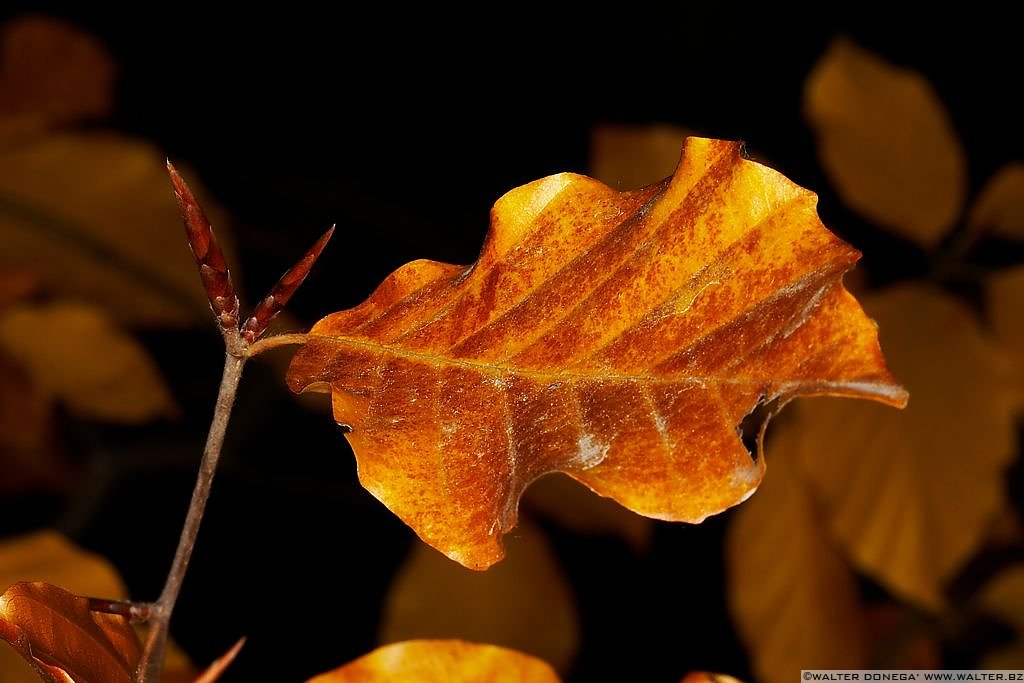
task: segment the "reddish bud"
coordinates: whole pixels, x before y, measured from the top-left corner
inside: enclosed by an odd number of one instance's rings
[[[237,329],[239,317],[239,302],[232,285],[229,272],[222,251],[217,242],[211,225],[187,184],[169,160],[167,165],[185,227],[190,247],[198,265],[201,279],[208,296],[213,311],[223,329]]]
[[[263,334],[272,320],[283,308],[294,293],[304,280],[333,234],[335,228],[333,225],[306,253],[294,266],[285,273],[271,291],[257,306],[242,328],[242,335],[246,342],[252,343]]]

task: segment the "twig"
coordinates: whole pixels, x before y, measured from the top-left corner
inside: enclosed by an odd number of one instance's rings
[[[215,408],[194,490],[175,554],[163,591],[155,603],[144,605],[144,614],[130,612],[138,603],[95,602],[97,611],[128,610],[128,615],[138,619],[148,619],[150,627],[143,653],[135,673],[136,683],[157,683],[163,666],[170,619],[190,561],[212,484],[245,361],[258,353],[281,345],[305,343],[308,335],[298,334],[282,335],[259,340],[270,322],[282,308],[305,278],[333,233],[333,227],[286,273],[240,329],[239,322],[239,304],[224,257],[208,220],[185,181],[169,161],[168,168],[193,254],[214,315],[219,325],[226,349],[224,368]]]
[[[186,573],[210,491],[244,363],[244,358],[238,358],[228,353],[226,357],[219,393],[199,472],[177,549],[163,591],[152,609],[151,626],[135,678],[142,683],[154,683],[158,681],[162,667],[170,618]]]
[[[121,600],[115,600],[96,598],[88,598],[89,603],[88,607],[90,611],[122,616],[128,618],[131,622],[140,623],[149,621],[152,615],[153,607],[152,603],[143,603]]]

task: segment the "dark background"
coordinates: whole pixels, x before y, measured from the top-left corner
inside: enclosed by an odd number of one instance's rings
[[[865,251],[864,266],[875,284],[919,275],[927,265],[923,253],[863,222],[839,203],[817,161],[813,138],[801,115],[802,82],[833,36],[841,35],[926,75],[944,101],[967,150],[972,194],[1004,162],[1023,158],[1020,21],[1011,4],[973,3],[898,17],[895,6],[867,8],[860,3],[785,8],[697,5],[606,10],[594,5],[571,11],[509,5],[480,16],[475,9],[401,8],[386,2],[319,15],[285,3],[268,10],[215,11],[166,3],[115,9],[13,4],[1,11],[3,19],[31,9],[69,18],[103,40],[122,68],[112,127],[156,142],[173,160],[187,163],[233,216],[243,273],[240,288],[251,298],[261,295],[329,224],[339,225],[333,242],[289,309],[303,324],[361,301],[389,271],[417,257],[467,264],[476,258],[494,199],[517,185],[562,170],[586,172],[590,129],[599,122],[674,122],[707,136],[745,140],[753,154],[820,194],[824,223]],[[413,534],[357,485],[352,455],[327,414],[306,410],[287,397],[278,369],[254,362],[247,370],[199,545],[173,623],[174,636],[199,664],[212,660],[244,633],[250,640],[224,681],[297,681],[337,666],[374,648],[380,603]],[[76,424],[71,437],[89,472],[81,492],[68,498],[32,494],[2,502],[0,529],[8,533],[54,524],[114,562],[138,599],[157,596],[177,538],[219,380],[221,342],[213,328],[143,335],[184,409],[182,422],[131,430]],[[547,527],[577,596],[583,627],[581,652],[570,680],[678,680],[687,670],[704,669],[751,677],[725,608],[721,546],[727,513],[698,527],[658,524],[650,554],[637,555],[615,538],[581,537]]]

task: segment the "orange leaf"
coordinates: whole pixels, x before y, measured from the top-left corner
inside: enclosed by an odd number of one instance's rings
[[[422,543],[417,543],[394,579],[381,617],[380,642],[391,642],[421,638],[458,638],[504,646],[541,657],[562,673],[569,669],[579,644],[579,626],[573,594],[553,552],[537,526],[528,523],[521,525],[509,543],[509,554],[505,561],[488,572],[472,572],[449,561]]]
[[[140,656],[140,646],[135,632],[123,616],[90,612],[88,599],[74,595],[49,583],[16,583],[0,596],[0,636],[14,646],[22,656],[36,667],[42,677],[55,683],[65,683],[68,679],[85,682],[132,683],[135,666]]]
[[[860,255],[825,229],[815,211],[816,197],[772,170],[743,158],[739,143],[689,138],[675,176],[639,191],[619,193],[594,180],[571,174],[555,175],[511,191],[497,202],[480,259],[469,268],[418,260],[395,271],[363,305],[321,319],[293,361],[288,378],[292,389],[332,389],[336,421],[348,426],[362,484],[432,545],[469,568],[484,569],[502,557],[500,536],[516,524],[518,499],[529,482],[558,469],[637,513],[661,519],[697,522],[747,498],[761,480],[764,459],[752,458],[737,435],[736,426],[759,403],[808,393],[866,397],[901,406],[906,395],[886,370],[872,325],[840,280]]]
[[[931,247],[941,240],[961,212],[967,188],[965,153],[940,100],[925,79],[916,72],[894,66],[845,39],[836,40],[807,78],[804,102],[805,113],[816,134],[821,162],[844,201],[859,213],[924,246]]]
[[[427,683],[558,683],[559,679],[555,672],[543,661],[515,651],[491,645],[475,644],[457,640],[419,640],[397,643],[382,647],[338,669],[310,679],[307,683],[366,683],[405,680]]]
[[[868,664],[865,617],[854,574],[823,526],[820,510],[795,474],[792,455],[777,447],[768,480],[746,505],[737,511],[727,535],[726,550],[730,610],[739,633],[746,646],[757,679],[769,683],[796,681],[801,668],[859,668]]]
[[[944,585],[980,545],[995,515],[1004,507],[1004,473],[1014,457],[1016,445],[1009,363],[979,326],[970,310],[949,296],[924,285],[907,285],[878,294],[865,302],[866,310],[879,322],[889,361],[915,396],[905,412],[897,414],[865,403],[847,404],[834,401],[798,402],[788,423],[781,425],[771,447],[793,456],[813,498],[820,502],[822,522],[856,566],[902,597],[930,610],[942,609]]]
[[[73,593],[117,600],[127,598],[127,592],[115,569],[103,558],[84,551],[54,531],[43,531],[3,541],[0,545],[0,591],[19,581],[29,578],[59,585]],[[0,645],[0,667],[3,683],[34,683],[39,678],[13,650]],[[172,641],[169,646],[163,677],[164,681],[193,681],[194,672],[188,659]],[[50,628],[44,623],[42,637]],[[104,615],[96,615],[102,624]],[[60,678],[61,683],[66,683],[66,679]]]

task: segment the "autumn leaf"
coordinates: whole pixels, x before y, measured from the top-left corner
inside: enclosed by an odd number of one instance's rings
[[[469,268],[417,260],[392,273],[364,304],[319,321],[294,359],[287,378],[292,389],[332,390],[335,419],[348,428],[362,484],[430,544],[469,568],[484,569],[502,557],[500,537],[516,524],[519,497],[530,481],[559,470],[637,513],[660,519],[697,522],[747,498],[761,480],[765,461],[750,456],[737,434],[737,425],[759,404],[805,394],[865,397],[900,406],[907,396],[885,369],[873,326],[840,280],[860,255],[825,229],[815,211],[816,197],[772,170],[743,158],[740,144],[689,137],[675,176],[639,191],[619,193],[594,180],[571,174],[554,175],[511,191],[496,203],[481,257]]]
[[[766,683],[795,682],[801,669],[816,668],[853,669],[867,666],[868,647],[866,619],[854,574],[822,522],[822,508],[808,494],[796,473],[792,454],[774,444],[771,473],[756,494],[737,511],[726,538],[727,584],[730,612],[748,653],[757,679]]]
[[[906,285],[866,299],[865,308],[879,323],[888,360],[914,396],[906,411],[895,416],[868,404],[830,401],[801,402],[792,409],[789,421],[778,428],[772,450],[792,456],[821,513],[821,521],[857,567],[901,597],[932,611],[944,606],[943,587],[977,548],[993,518],[1003,506],[1003,476],[1015,453],[1016,443],[1007,361],[980,328],[971,312],[953,298],[925,285]]]
[[[112,108],[116,70],[113,60],[105,48],[89,35],[68,23],[51,17],[28,15],[6,22],[0,30],[0,144],[24,138],[52,127],[84,119],[106,116]]]
[[[47,587],[38,590],[28,589],[27,610],[5,606],[0,621],[7,620],[7,625],[0,625],[5,637],[23,638],[35,649],[35,638],[47,639],[55,636],[76,638],[83,633],[93,633],[94,625],[101,630],[111,630],[115,647],[122,636],[127,638],[118,619],[108,619],[111,615],[86,615],[80,609],[82,596],[94,596],[117,600],[127,598],[127,591],[116,571],[107,561],[74,545],[57,532],[41,531],[0,542],[0,591],[29,578],[48,583]],[[0,645],[0,667],[4,683],[38,683],[39,676],[17,652],[24,653],[23,648],[12,642],[18,651]],[[162,681],[190,681],[195,677],[190,663],[175,643],[171,643]],[[61,618],[61,614],[76,623],[55,627],[46,619]],[[137,645],[129,642],[122,654],[137,656]],[[92,657],[91,646],[83,646],[80,657]],[[20,595],[25,591],[18,589],[15,594]]]
[[[947,234],[962,210],[967,186],[965,156],[958,137],[939,98],[921,74],[888,63],[844,38],[835,41],[807,78],[803,109],[816,135],[821,162],[843,200],[862,215],[923,246],[933,247]]]
[[[310,679],[307,683],[356,683],[387,682],[399,680],[417,681],[423,683],[558,683],[559,679],[551,667],[539,659],[511,650],[491,645],[475,644],[457,640],[418,640],[392,644],[380,648],[338,669]]]
[[[205,292],[195,275],[191,257],[179,228],[180,218],[167,180],[164,157],[150,144],[110,133],[82,133],[58,132],[0,151],[0,269],[28,268],[37,273],[51,292],[88,301],[104,309],[119,322],[140,325],[181,325],[207,320],[209,306]],[[216,225],[221,242],[225,243],[224,221],[212,201],[202,202]]]
[[[74,595],[49,583],[16,583],[0,596],[0,637],[7,641],[35,668],[44,680],[61,683],[71,680],[131,683],[140,652],[139,642],[134,631],[124,616],[91,612],[88,599]]]
[[[522,524],[509,544],[509,554],[505,561],[486,573],[471,572],[449,561],[422,543],[416,545],[394,579],[381,618],[380,641],[384,643],[421,638],[457,638],[509,647],[537,656],[564,673],[569,669],[578,647],[580,628],[571,589],[541,531],[531,524]]]
[[[63,400],[74,413],[84,417],[116,422],[134,423],[176,414],[176,407],[155,365],[138,342],[119,329],[100,311],[82,304],[55,303],[44,306],[16,305],[0,311],[0,349],[23,366],[36,385],[49,394]]]

